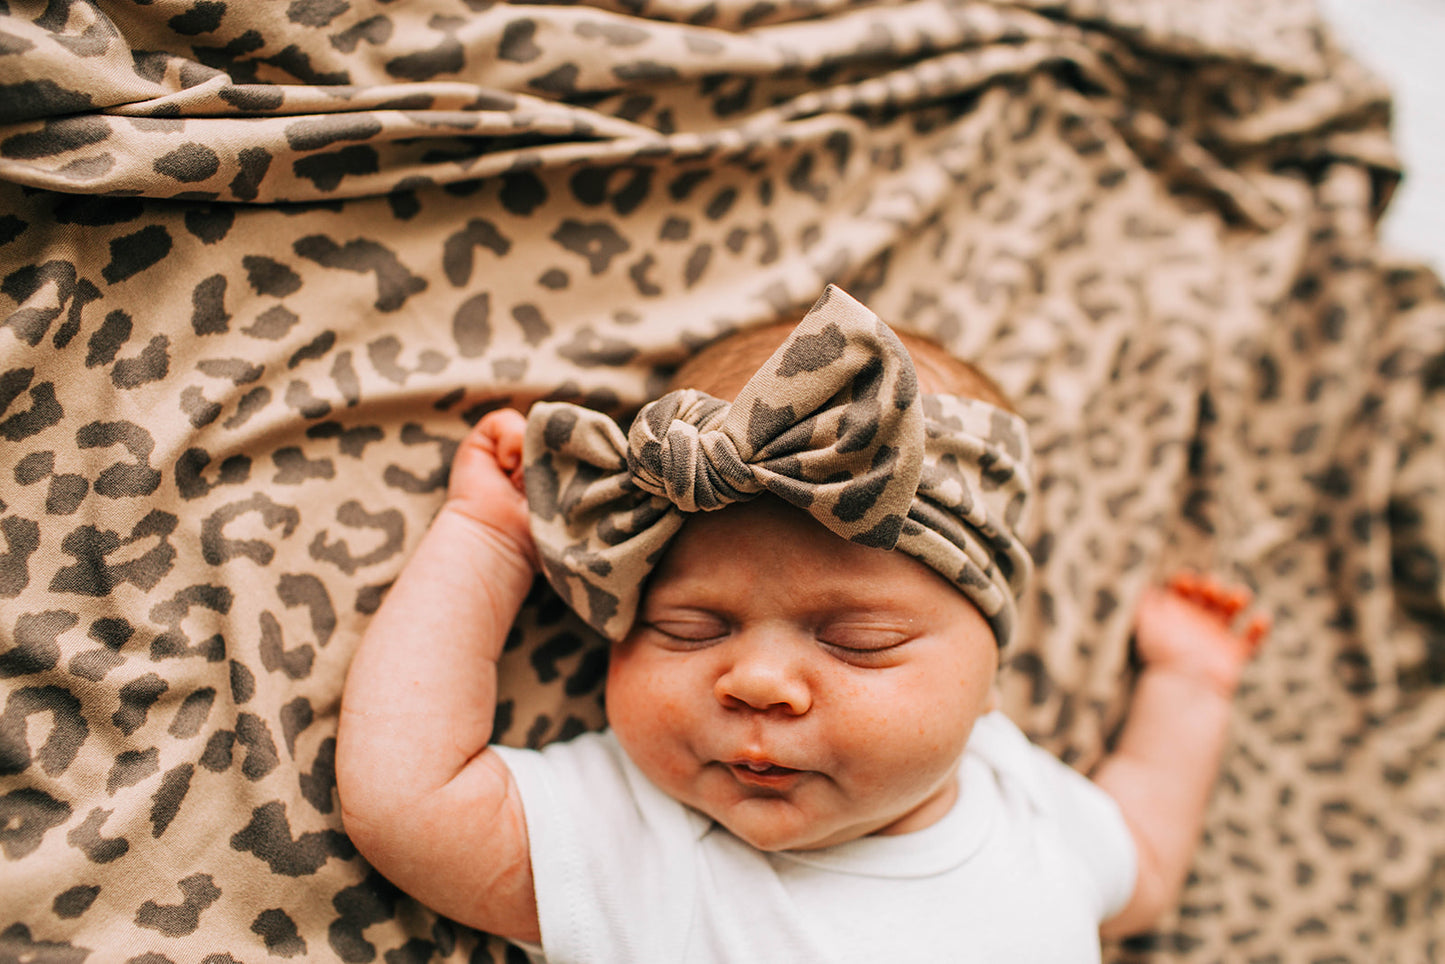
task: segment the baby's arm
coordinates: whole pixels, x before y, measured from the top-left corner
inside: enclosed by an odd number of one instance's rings
[[[1202,830],[1206,809],[1224,749],[1234,693],[1244,667],[1268,631],[1268,620],[1257,615],[1237,631],[1232,628],[1237,616],[1251,602],[1248,594],[1187,573],[1175,578],[1166,589],[1150,588],[1141,601],[1137,615],[1136,644],[1143,666],[1117,749],[1102,762],[1093,780],[1116,800],[1134,837],[1138,853],[1138,882],[1129,905],[1100,929],[1105,936],[1120,936],[1143,930],[1176,904]]]
[[[489,749],[496,702],[496,660],[534,576],[536,559],[519,482],[524,417],[506,409],[487,415],[461,444],[452,468],[447,500],[369,624],[350,669],[344,690],[336,760],[338,788],[345,828],[364,857],[401,889],[448,917],[500,936],[537,940],[538,927],[526,828],[515,784],[507,767]]]

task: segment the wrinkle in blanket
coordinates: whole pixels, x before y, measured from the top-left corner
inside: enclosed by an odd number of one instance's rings
[[[797,317],[832,282],[898,328],[930,336],[996,375],[1032,428],[1038,493],[1026,538],[1038,565],[1005,670],[1005,707],[1032,737],[1086,770],[1109,743],[1130,689],[1130,609],[1144,584],[1182,563],[1251,583],[1277,630],[1243,685],[1223,774],[1182,908],[1153,937],[1106,949],[1106,960],[1427,960],[1440,953],[1439,908],[1445,892],[1445,635],[1442,372],[1445,302],[1437,277],[1379,253],[1373,226],[1399,173],[1388,131],[1389,91],[1341,51],[1310,4],[1110,0],[577,3],[166,2],[8,4],[0,15],[0,953],[96,961],[507,959],[507,950],[408,901],[360,861],[342,834],[332,764],[341,679],[361,629],[440,502],[456,443],[485,410],[549,399],[629,417],[694,347],[730,330]],[[503,657],[499,739],[533,745],[602,724],[603,642],[539,584]]]

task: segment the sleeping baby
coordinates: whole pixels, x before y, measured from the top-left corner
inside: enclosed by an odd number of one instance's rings
[[[1032,564],[1020,533],[1031,485],[1026,427],[990,378],[926,340],[897,335],[861,304],[831,285],[799,324],[751,330],[708,346],[677,373],[680,387],[644,407],[626,433],[603,414],[560,402],[487,414],[459,448],[445,504],[368,627],[345,684],[336,769],[345,826],[362,855],[399,887],[445,916],[515,942],[538,962],[1099,961],[1099,936],[1140,932],[1175,904],[1194,855],[1241,671],[1268,630],[1263,617],[1245,619],[1246,593],[1188,573],[1144,593],[1137,610],[1136,644],[1142,667],[1118,745],[1088,779],[1036,747],[999,711],[995,680]],[[491,746],[498,656],[538,570],[582,618],[611,641],[606,697],[608,728],[534,751]]]

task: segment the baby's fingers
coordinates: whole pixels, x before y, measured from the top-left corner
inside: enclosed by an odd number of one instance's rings
[[[1214,578],[1187,571],[1176,574],[1169,582],[1171,591],[1198,606],[1217,615],[1227,623],[1253,603],[1253,595],[1246,589],[1239,586],[1226,586]]]
[[[1272,627],[1272,621],[1268,614],[1255,614],[1246,624],[1240,634],[1250,656],[1255,655],[1267,637]]]
[[[518,410],[507,408],[488,413],[478,424],[477,429],[491,441],[493,455],[499,468],[507,474],[518,491],[524,491],[522,464],[526,419]]]

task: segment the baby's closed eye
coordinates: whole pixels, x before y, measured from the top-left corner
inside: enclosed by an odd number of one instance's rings
[[[705,612],[679,611],[665,611],[645,615],[639,622],[640,627],[658,636],[665,642],[692,645],[709,643],[719,640],[731,631],[725,620]]]
[[[839,658],[860,665],[871,665],[890,661],[898,655],[898,650],[917,636],[909,627],[887,622],[882,623],[849,619],[831,622],[818,628],[815,633],[818,642]]]

